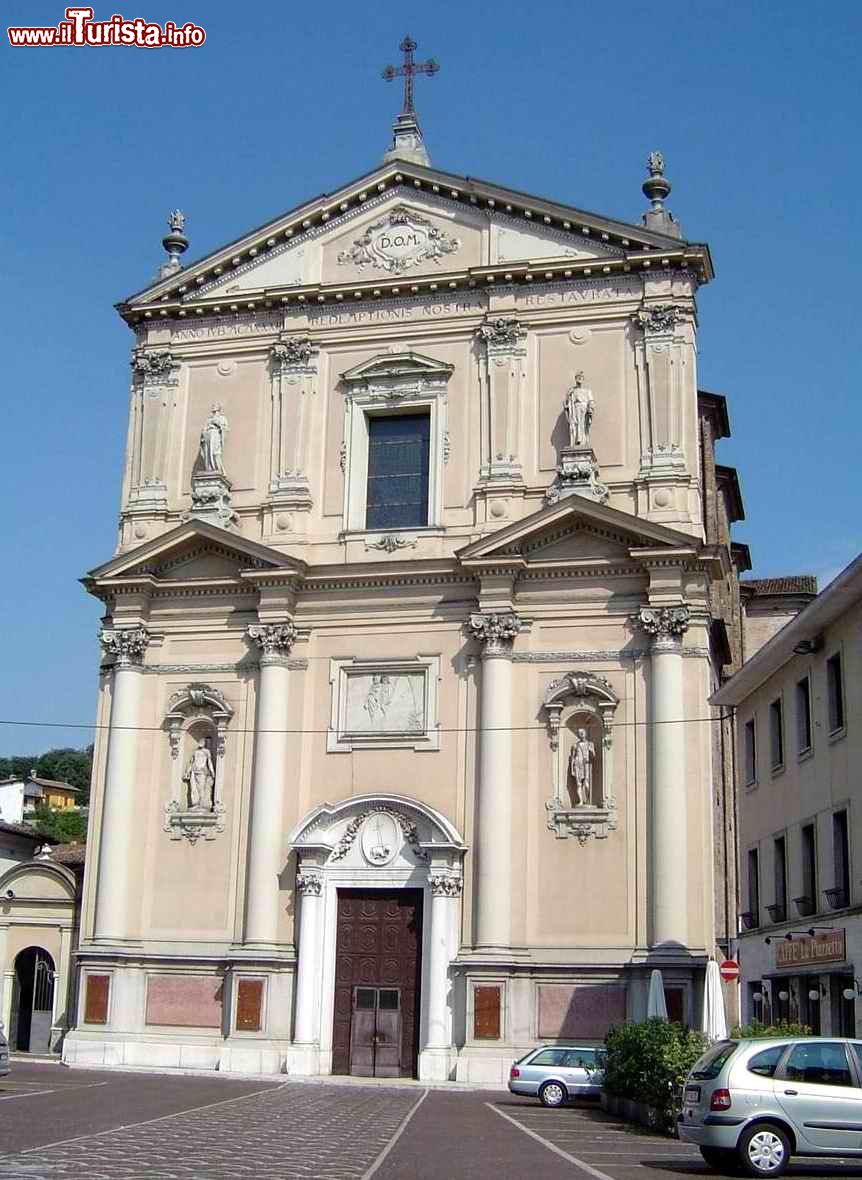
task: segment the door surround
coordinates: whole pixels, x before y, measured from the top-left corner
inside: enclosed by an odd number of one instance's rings
[[[449,1005],[449,964],[457,953],[460,937],[462,862],[466,848],[456,828],[445,817],[420,802],[403,796],[364,794],[333,805],[324,804],[314,810],[289,835],[297,866],[298,950],[294,1042],[287,1054],[288,1074],[332,1074],[338,889],[410,889],[422,891],[422,930],[419,1029],[419,1078],[446,1080],[454,1064],[451,1012]],[[389,839],[379,841],[381,823]]]

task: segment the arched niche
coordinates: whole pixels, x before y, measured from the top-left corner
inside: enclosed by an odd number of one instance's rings
[[[201,683],[193,683],[173,694],[165,718],[171,757],[170,799],[166,805],[164,830],[175,840],[186,838],[193,844],[201,837],[210,840],[225,829],[224,780],[224,762],[228,727],[234,711],[220,690]]]
[[[582,844],[591,836],[603,838],[616,827],[616,803],[613,791],[613,718],[620,700],[605,677],[589,672],[572,672],[554,681],[547,688],[543,702],[543,710],[547,720],[552,759],[552,794],[546,803],[548,826],[560,838],[575,836]]]

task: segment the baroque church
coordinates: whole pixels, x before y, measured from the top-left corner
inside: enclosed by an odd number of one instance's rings
[[[76,1012],[62,1050],[68,1063],[505,1082],[511,1062],[539,1040],[599,1043],[612,1024],[645,1017],[650,971],[661,968],[670,1016],[699,1025],[705,967],[735,932],[731,745],[707,699],[739,658],[739,575],[749,560],[728,529],[743,514],[735,472],[715,462],[715,442],[729,433],[724,397],[698,390],[696,294],[714,276],[708,246],[688,239],[665,204],[670,188],[660,153],[649,155],[645,212],[627,223],[432,166],[413,106],[414,42],[404,40],[405,104],[380,167],[251,231],[188,267],[183,215],[173,213],[159,279],[118,306],[132,334],[128,438],[117,552],[83,580],[105,607],[89,842],[81,912]]]

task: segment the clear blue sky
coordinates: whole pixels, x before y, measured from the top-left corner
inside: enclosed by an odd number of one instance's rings
[[[452,3],[295,4],[141,0],[94,5],[97,20],[118,11],[161,23],[195,21],[208,32],[202,49],[11,49],[5,24],[56,24],[66,1],[6,0],[0,85],[6,124],[3,289],[3,659],[0,719],[87,723],[95,712],[99,608],[75,580],[114,552],[126,427],[130,336],[111,305],[147,283],[161,260],[166,213],[176,205],[187,211],[191,260],[291,207],[374,167],[386,146],[401,92],[379,78],[407,30],[443,65],[439,76],[417,81],[417,104],[434,164],[635,222],[646,207],[640,189],[648,150],[661,148],[674,189],[669,202],[687,237],[711,244],[718,279],[700,294],[700,385],[729,397],[733,438],[721,444],[721,461],[738,467],[748,516],[736,534],[751,545],[757,576],[807,571],[828,579],[859,551],[859,225],[850,219],[862,186],[859,133],[862,6],[855,0],[816,6],[796,0],[720,3]],[[0,753],[24,753],[91,740],[88,731],[0,726]]]

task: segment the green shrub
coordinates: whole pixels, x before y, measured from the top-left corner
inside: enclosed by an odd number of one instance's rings
[[[692,1066],[709,1045],[703,1034],[659,1018],[652,1018],[640,1023],[625,1024],[610,1030],[605,1040],[607,1056],[605,1067],[604,1086],[609,1093],[655,1107],[664,1122],[671,1117],[675,1088],[681,1086]]]
[[[749,1024],[735,1027],[730,1034],[733,1039],[805,1036],[811,1035],[811,1028],[803,1024],[783,1020],[767,1025],[754,1018]]]

